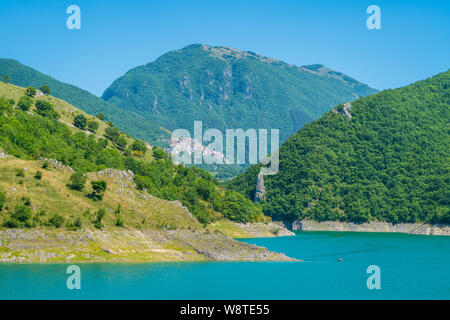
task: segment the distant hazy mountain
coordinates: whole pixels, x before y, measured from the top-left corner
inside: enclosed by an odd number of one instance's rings
[[[359,222],[378,220],[393,222],[409,222],[450,223],[450,70],[430,78],[396,90],[387,90],[353,102],[349,104],[339,105],[318,120],[306,126],[287,140],[280,148],[280,171],[275,176],[265,176],[265,199],[262,203],[264,212],[277,219],[292,220],[306,218],[318,220],[335,220]],[[229,182],[228,186],[253,198],[259,167],[253,166],[248,171]]]
[[[129,134],[147,141],[153,144],[164,144],[162,140],[167,140],[168,133],[157,124],[143,117],[133,113],[124,111],[116,106],[84,90],[72,85],[64,83],[11,59],[0,59],[0,75],[5,75],[9,77],[12,84],[24,87],[32,86],[38,88],[43,85],[48,85],[51,89],[51,94],[70,103],[76,107],[92,115],[99,113],[104,114],[108,120],[113,122],[115,125]]]
[[[282,141],[286,139],[299,128],[317,118],[336,104],[354,100],[377,91],[339,72],[332,71],[321,65],[315,65],[299,67],[252,53],[225,47],[213,47],[195,44],[180,50],[169,52],[149,64],[132,69],[115,81],[103,94],[103,98],[125,110],[134,112],[171,130],[181,128],[192,130],[194,120],[202,120],[205,128],[216,128],[220,130],[231,128],[279,129]]]

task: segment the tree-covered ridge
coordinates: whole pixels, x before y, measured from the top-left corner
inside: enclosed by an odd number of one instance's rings
[[[72,85],[64,83],[11,59],[0,59],[0,75],[7,77],[7,81],[22,87],[27,87],[31,86],[37,88],[44,86],[50,87],[52,95],[66,101],[89,114],[94,115],[101,113],[105,115],[107,119],[131,135],[157,145],[165,145],[168,135],[168,131],[160,127],[160,125],[149,120],[132,112],[126,112],[114,105],[84,90]]]
[[[104,99],[126,110],[130,110],[150,119],[171,130],[181,128],[192,130],[194,120],[201,120],[206,128],[215,128],[222,130],[229,128],[275,128],[280,130],[282,141],[305,124],[317,118],[337,104],[376,92],[374,89],[340,73],[334,72],[321,66],[315,69],[298,67],[252,53],[223,47],[212,47],[203,45],[191,45],[183,49],[167,53],[151,63],[132,69],[113,83],[103,94]]]
[[[346,105],[339,105],[318,120],[306,126],[287,140],[280,148],[280,170],[278,174],[265,177],[266,199],[262,203],[263,211],[274,218],[290,220],[308,218],[320,221],[333,220],[360,222],[378,220],[396,223],[409,222],[450,223],[450,70],[430,78],[399,89],[388,90],[351,102],[351,109]],[[233,189],[246,194],[250,199],[253,195],[258,167],[254,166],[227,184]]]
[[[156,146],[150,152],[143,141],[133,139],[125,135],[115,127],[109,126],[98,119],[98,128],[102,128],[101,132],[89,131],[89,119],[81,119],[85,116],[80,110],[77,115],[70,111],[70,117],[62,112],[68,108],[61,108],[59,99],[48,96],[37,96],[35,88],[19,88],[12,85],[1,84],[0,88],[4,95],[0,97],[0,149],[17,158],[36,161],[42,157],[55,159],[74,169],[80,175],[72,177],[71,187],[78,190],[83,188],[83,174],[108,168],[132,170],[138,189],[145,189],[154,196],[169,200],[180,200],[203,224],[224,218],[243,222],[265,220],[260,207],[236,192],[224,190],[210,174],[197,168],[190,169],[172,162],[169,155]],[[102,181],[94,181],[92,197],[101,200],[106,187]],[[26,108],[22,108],[21,101],[28,104]],[[70,119],[74,124],[67,123]]]

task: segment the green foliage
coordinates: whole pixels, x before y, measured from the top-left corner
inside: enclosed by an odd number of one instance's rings
[[[36,89],[34,87],[30,86],[26,89],[26,94],[32,98],[34,98],[34,97],[36,94]]]
[[[24,96],[19,99],[18,106],[22,111],[29,111],[32,104],[32,99],[28,96]]]
[[[54,214],[48,221],[48,226],[53,226],[51,227],[59,228],[64,224],[65,220],[66,219],[62,216],[58,214]]]
[[[256,55],[249,56],[244,53],[233,53],[220,48],[204,47],[198,44],[165,54],[153,62],[133,69],[115,81],[103,94],[103,98],[125,110],[136,112],[170,130],[181,128],[192,130],[194,120],[202,120],[204,128],[217,128],[223,132],[229,128],[278,128],[283,141],[305,124],[317,118],[337,104],[352,100],[356,96],[364,96],[377,91],[340,73],[333,73],[324,67],[324,74],[315,73],[308,70]],[[218,50],[228,53],[219,57],[213,53]]]
[[[91,121],[88,121],[87,126],[88,130],[94,133],[98,130],[99,127],[99,123],[93,120],[89,120]]]
[[[103,121],[104,119],[105,121],[105,117],[102,113],[98,113],[96,116],[97,118]]]
[[[42,116],[51,119],[58,119],[60,116],[54,109],[52,104],[50,102],[42,100],[37,100],[35,104],[37,113]]]
[[[86,130],[87,123],[87,119],[84,115],[80,114],[81,115],[77,115],[74,119],[74,123],[73,121],[74,126],[82,130]]]
[[[42,173],[41,171],[37,171],[34,176],[35,179],[40,180],[42,179]]]
[[[107,183],[103,180],[99,180],[97,181],[91,181],[91,185],[93,190],[92,195],[93,199],[98,200],[102,200],[105,192],[106,192],[107,188]]]
[[[40,88],[41,92],[45,94],[45,95],[49,95],[51,92],[51,91],[50,87],[46,85],[42,85]]]
[[[69,231],[70,230],[74,231],[82,229],[82,222],[80,217],[77,217],[74,221],[70,221],[66,223],[66,227]]]
[[[147,147],[144,141],[140,140],[135,140],[131,145],[131,149],[134,151],[139,151],[145,154],[147,150]]]
[[[119,144],[123,134],[116,128],[111,127],[106,135],[108,139],[101,138],[97,141],[95,135],[87,135],[82,132],[73,133],[71,129],[64,123],[47,118],[35,113],[28,113],[16,111],[9,117],[0,117],[0,147],[10,154],[18,158],[38,160],[42,157],[55,159],[74,169],[76,173],[71,176],[68,187],[77,190],[82,190],[86,182],[85,173],[111,168],[122,170],[132,170],[135,174],[135,182],[140,189],[145,189],[154,196],[172,201],[177,200],[187,207],[203,224],[219,219],[225,216],[219,211],[222,207],[216,204],[225,198],[225,191],[218,184],[217,180],[204,170],[175,165],[171,160],[169,155],[161,148],[155,147],[153,151],[154,161],[149,162],[145,157],[133,157],[132,152],[121,152]],[[93,199],[100,200],[104,192],[100,186],[90,195]],[[242,208],[236,213],[236,217],[244,216],[246,211]],[[251,207],[261,213],[260,207],[249,202]],[[23,177],[26,173],[21,169],[18,174]],[[68,221],[66,227],[71,228],[72,221]],[[137,143],[138,148],[142,149],[143,143]],[[10,221],[12,226],[17,224]],[[110,138],[112,143],[107,144]],[[253,219],[253,216],[247,218]]]
[[[320,119],[306,126],[287,140],[280,148],[280,169],[277,175],[265,176],[266,200],[262,202],[263,212],[277,219],[288,220],[307,218],[319,221],[334,220],[360,222],[376,220],[395,223],[412,222],[446,223],[450,210],[450,137],[449,132],[450,106],[450,70],[430,78],[399,89],[387,90],[351,103],[351,120],[343,114],[343,106],[326,114]],[[253,165],[249,170],[225,185],[240,192],[252,199],[259,167]]]
[[[1,78],[3,82],[8,83],[10,80],[9,76],[5,75],[2,75]]]
[[[96,219],[95,219],[93,223],[96,228],[98,229],[102,229],[104,226],[102,222],[102,220],[106,214],[106,211],[102,208],[103,209],[99,209],[95,214]]]
[[[0,210],[1,212],[6,202],[6,195],[5,193],[0,191]]]
[[[81,172],[74,172],[70,177],[70,182],[68,185],[69,188],[74,190],[81,191],[82,191],[84,187],[86,182],[86,178],[84,174]]]
[[[124,223],[122,218],[120,217],[118,217],[115,222],[115,226],[120,227],[124,227]]]
[[[10,100],[3,97],[0,97],[0,116],[12,116],[13,112],[14,114],[13,104],[11,104]]]
[[[120,132],[118,128],[112,127],[107,127],[105,131],[105,137],[106,137],[111,140],[111,141],[116,142],[120,136]]]
[[[32,216],[31,213],[31,209],[27,206],[21,205],[17,205],[14,210],[15,211],[11,214],[11,218],[14,220],[18,221],[20,225],[25,225],[28,223]]]
[[[66,101],[89,114],[93,115],[103,113],[108,119],[112,121],[121,129],[126,131],[131,135],[157,145],[169,137],[169,134],[164,130],[156,122],[147,119],[135,113],[124,111],[112,104],[107,102],[85,90],[79,88],[75,86],[61,82],[24,65],[14,60],[8,59],[0,59],[0,69],[3,74],[8,76],[12,79],[12,83],[19,86],[26,87],[30,86],[39,87],[43,84],[49,85],[52,95]]]
[[[166,158],[167,156],[163,149],[156,146],[153,149],[153,157],[158,160],[161,159]]]
[[[16,172],[16,176],[19,177],[25,177],[25,173],[23,169],[17,169]]]

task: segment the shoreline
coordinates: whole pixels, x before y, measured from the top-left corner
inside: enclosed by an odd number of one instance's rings
[[[116,263],[184,262],[229,261],[299,261],[282,253],[270,251],[266,248],[238,241],[219,231],[178,229],[179,230],[163,230],[148,229],[144,230],[127,228],[106,228],[102,230],[90,229],[85,229],[77,231],[38,228],[30,229],[0,229],[0,263],[103,263],[107,262]]]
[[[435,225],[419,223],[404,223],[394,224],[386,222],[373,222],[358,224],[350,222],[328,221],[318,222],[310,220],[297,220],[293,222],[292,221],[291,230],[296,231],[327,231],[350,232],[364,232],[399,233],[422,235],[429,235],[450,236],[450,225]]]

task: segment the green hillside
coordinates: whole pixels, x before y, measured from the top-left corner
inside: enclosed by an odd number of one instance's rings
[[[125,110],[134,112],[158,123],[169,130],[180,128],[192,130],[194,120],[202,120],[205,128],[216,128],[223,131],[228,128],[279,129],[282,141],[286,139],[299,128],[331,109],[334,105],[374,93],[375,90],[341,73],[330,70],[321,65],[298,67],[250,52],[245,52],[225,47],[213,47],[197,44],[196,44],[163,55],[155,61],[131,70],[114,82],[103,94],[103,98]]]
[[[170,134],[158,124],[131,112],[125,112],[116,106],[84,90],[72,85],[64,83],[11,59],[0,59],[0,76],[9,76],[9,81],[13,84],[24,87],[32,86],[36,88],[46,85],[51,88],[51,94],[56,97],[64,100],[91,115],[95,115],[101,113],[105,115],[107,120],[112,122],[121,129],[133,136],[160,146],[165,145],[167,139]]]
[[[107,208],[120,205],[128,214],[135,214],[130,220],[134,225],[139,217],[146,221],[142,215],[137,215],[136,210],[126,209],[139,196],[155,197],[170,201],[180,201],[202,224],[227,219],[240,222],[267,221],[260,208],[238,193],[224,190],[210,174],[197,168],[189,169],[181,165],[175,165],[168,154],[158,147],[149,150],[143,141],[133,139],[117,129],[98,119],[91,118],[66,102],[51,96],[9,84],[0,83],[0,151],[5,152],[12,158],[1,159],[0,192],[0,221],[5,227],[34,226],[28,207],[38,202],[42,205],[33,208],[35,218],[40,210],[61,212],[66,215],[74,214],[70,221],[83,220],[83,208],[97,207],[99,211],[105,202]],[[105,169],[126,170],[130,170],[134,173],[127,185],[131,185],[131,190],[117,182],[108,182],[108,173],[104,179],[94,173]],[[111,184],[117,185],[114,189],[120,193],[136,194],[121,203],[111,193]],[[52,165],[68,167],[71,174],[55,174],[48,171]],[[19,195],[10,196],[11,188],[24,191]],[[157,215],[149,223],[154,223],[165,216]],[[93,130],[89,124],[93,121],[97,122],[97,129]],[[51,158],[48,162],[40,158]],[[152,215],[161,211],[159,207]],[[145,213],[149,208],[142,208]],[[117,223],[111,218],[110,223]],[[35,163],[41,159],[41,164]],[[58,160],[60,165],[53,162]]]
[[[265,213],[276,219],[290,220],[307,218],[320,221],[333,220],[360,222],[377,220],[395,223],[408,222],[450,223],[450,70],[430,78],[399,89],[387,90],[353,102],[349,105],[339,105],[318,120],[306,126],[287,140],[280,148],[280,170],[278,174],[265,177],[266,194],[262,206]],[[245,193],[250,199],[253,195],[258,169],[256,165],[227,184],[230,188]]]

